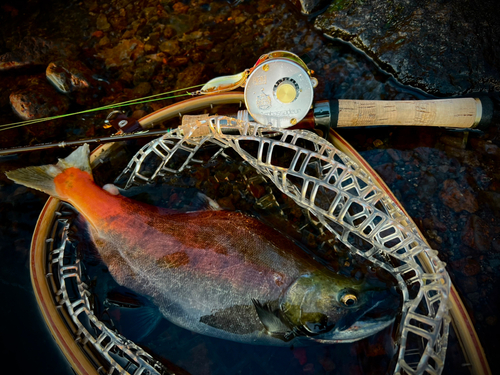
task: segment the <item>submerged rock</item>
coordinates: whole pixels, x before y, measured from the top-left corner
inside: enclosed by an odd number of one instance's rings
[[[9,99],[14,113],[24,120],[36,119],[63,114],[68,110],[70,102],[67,97],[56,92],[50,84],[40,77],[36,77],[30,80],[26,86],[10,93]]]
[[[107,48],[100,52],[97,56],[104,60],[105,64],[107,68],[112,68],[116,67],[119,68],[133,64],[136,59],[144,54],[144,44],[140,40],[136,39],[124,39],[119,42],[112,48]]]
[[[498,6],[496,0],[476,1],[463,0],[449,1],[421,1],[399,0],[388,1],[368,0],[364,1],[344,0],[335,0],[324,14],[320,15],[314,25],[328,35],[349,41],[375,59],[384,68],[396,76],[401,82],[422,88],[429,92],[445,94],[463,93],[467,91],[500,89],[500,72],[493,67],[498,66],[500,60],[499,27],[493,28],[497,22]]]
[[[90,106],[95,100],[94,95],[99,89],[99,85],[97,80],[93,78],[94,73],[82,63],[78,61],[71,61],[66,60],[62,61],[51,62],[46,69],[46,76],[49,82],[60,92],[64,94],[72,94],[78,104],[83,105],[89,104]]]
[[[3,71],[39,65],[47,65],[51,60],[60,58],[62,59],[75,55],[75,46],[67,42],[50,40],[52,41],[37,37],[25,37],[20,43],[17,48],[0,56],[0,71]]]
[[[485,252],[489,250],[491,246],[491,237],[489,225],[477,215],[471,215],[468,220],[466,226],[463,231],[462,235],[462,239],[463,243],[472,248],[480,251]]]
[[[456,212],[459,212],[463,210],[473,213],[478,210],[478,204],[476,198],[471,191],[466,188],[461,188],[456,180],[448,179],[444,181],[443,187],[440,194],[441,199],[444,204]]]

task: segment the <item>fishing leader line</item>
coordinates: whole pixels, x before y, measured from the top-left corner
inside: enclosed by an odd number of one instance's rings
[[[72,113],[35,119],[0,125],[0,132],[3,131],[16,128],[30,125],[42,122],[53,120],[70,116],[84,114],[98,111],[111,109],[127,105],[141,104],[156,101],[196,95],[194,92],[187,92],[183,94],[168,96],[163,96],[170,94],[203,86],[203,84],[175,90],[168,92],[153,95],[112,104],[104,106]]]

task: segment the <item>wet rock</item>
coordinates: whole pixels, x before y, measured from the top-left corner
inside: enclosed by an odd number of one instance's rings
[[[435,150],[431,148],[427,147],[419,147],[415,149],[415,156],[426,164],[428,164],[430,160],[434,158],[434,154]]]
[[[107,19],[106,15],[102,14],[99,14],[98,18],[97,16],[97,21],[96,25],[97,29],[105,32],[109,30],[110,30],[111,26]]]
[[[155,46],[157,45],[160,37],[160,33],[158,32],[152,32],[145,41],[149,44]]]
[[[181,51],[178,41],[169,40],[164,42],[159,45],[159,48],[161,51],[173,56],[179,55]]]
[[[176,35],[177,33],[174,27],[170,26],[166,26],[164,30],[163,34],[166,39],[169,39]]]
[[[300,2],[301,8],[303,13],[306,14],[310,15],[317,14],[327,8],[330,3],[333,1],[329,0],[300,0]]]
[[[460,286],[464,293],[468,294],[469,293],[473,293],[477,291],[478,289],[478,283],[475,277],[468,277],[464,279],[460,282]]]
[[[481,191],[478,196],[478,200],[480,204],[490,208],[496,216],[500,216],[500,193],[492,191]]]
[[[450,262],[450,266],[455,270],[461,273],[466,276],[473,276],[479,274],[481,271],[481,267],[478,261],[474,258],[470,257],[471,258],[464,258],[454,261]]]
[[[429,218],[425,218],[423,221],[423,226],[424,228],[429,230],[433,230],[437,229],[441,232],[446,232],[449,228],[437,218],[433,216]]]
[[[386,1],[369,0],[365,1],[334,1],[326,11],[316,19],[315,26],[327,34],[350,42],[376,59],[387,70],[396,75],[401,82],[424,88],[428,91],[449,94],[475,90],[500,89],[500,72],[493,67],[498,66],[500,58],[500,46],[497,41],[499,36],[498,27],[494,32],[492,26],[496,24],[497,4],[496,0],[474,1],[465,0],[445,1],[418,1],[400,0]]]
[[[4,54],[0,56],[0,71],[20,68],[38,65],[47,65],[51,60],[71,58],[71,56],[76,55],[75,46],[70,43],[62,41],[51,41],[37,37],[25,37],[20,43],[17,48],[10,52]]]
[[[322,357],[318,359],[319,363],[322,365],[323,369],[327,372],[332,372],[334,371],[336,367],[335,362],[330,358],[326,357]]]
[[[178,2],[173,5],[173,9],[175,13],[182,14],[187,13],[189,9],[189,6],[182,3],[183,2]]]
[[[444,146],[444,150],[448,156],[458,159],[461,163],[470,167],[479,167],[481,164],[478,158],[477,154],[470,150],[462,149],[449,146]]]
[[[140,41],[136,39],[126,39],[122,40],[114,47],[105,49],[98,54],[98,57],[102,58],[105,62],[106,68],[121,67],[126,66],[132,64],[136,59],[144,54],[144,44]]]
[[[189,66],[183,71],[179,74],[177,80],[176,84],[176,88],[190,87],[201,83],[206,81],[205,64],[198,63]]]
[[[155,72],[156,64],[157,63],[149,61],[145,61],[145,62],[137,66],[134,72],[133,81],[134,85],[138,85],[139,83],[149,81]]]
[[[147,95],[151,92],[151,84],[148,82],[142,82],[136,86],[133,91],[136,96],[139,97],[143,97]]]
[[[478,250],[482,252],[486,252],[490,249],[492,240],[489,225],[477,215],[471,215],[468,220],[461,237],[463,243],[472,248]]]
[[[392,159],[396,162],[400,161],[402,157],[402,151],[394,149],[387,149],[386,152],[390,155]]]
[[[305,365],[307,362],[307,353],[305,349],[303,348],[296,348],[298,349],[294,349],[293,352],[294,357],[298,360],[301,366]]]
[[[46,76],[49,82],[61,93],[68,94],[78,91],[87,91],[98,86],[98,82],[93,77],[94,73],[82,63],[79,61],[73,61],[64,60],[60,61],[51,62],[46,69]]]
[[[378,166],[374,168],[376,171],[382,178],[387,185],[390,185],[396,181],[396,179],[400,178],[400,177],[396,172],[394,168],[394,164],[392,163],[387,163]]]
[[[467,142],[467,138],[463,135],[455,136],[446,135],[439,138],[439,141],[444,144],[453,148],[455,148],[464,149]]]
[[[434,195],[438,188],[438,182],[432,174],[428,173],[423,173],[419,180],[418,179],[417,195],[421,200],[425,201],[433,199]]]
[[[65,96],[60,94],[44,79],[36,79],[28,83],[26,87],[15,91],[10,94],[9,99],[13,110],[18,116],[24,120],[36,119],[64,114],[69,109],[69,99]]]
[[[113,27],[114,30],[121,31],[126,29],[128,25],[128,24],[126,16],[126,12],[124,8],[120,9],[119,13],[117,14],[112,15],[109,20],[109,24]]]
[[[470,143],[473,149],[477,152],[483,155],[497,159],[500,159],[500,147],[493,143],[489,140],[477,139],[474,138],[470,140]]]
[[[460,187],[456,180],[448,179],[443,182],[443,187],[440,193],[440,197],[444,204],[456,212],[460,212],[463,210],[473,213],[478,210],[478,204],[476,199],[472,192],[468,188],[464,188]]]

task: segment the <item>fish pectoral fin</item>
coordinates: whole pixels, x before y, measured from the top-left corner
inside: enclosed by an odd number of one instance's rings
[[[297,336],[296,332],[286,325],[281,319],[279,315],[279,309],[273,309],[269,303],[262,303],[256,299],[252,299],[255,308],[259,318],[268,333],[272,336],[280,339],[286,342],[291,340]]]
[[[203,203],[207,210],[218,211],[222,210],[222,209],[218,203],[214,200],[204,194],[203,194],[199,192],[197,195],[197,199],[198,199]]]

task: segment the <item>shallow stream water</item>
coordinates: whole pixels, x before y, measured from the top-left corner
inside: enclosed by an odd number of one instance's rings
[[[0,54],[12,52],[25,37],[41,37],[58,43],[69,40],[77,46],[71,57],[84,62],[102,79],[118,86],[96,96],[96,105],[132,98],[142,93],[149,94],[202,83],[216,76],[235,73],[252,66],[261,54],[278,49],[288,50],[311,59],[309,63],[320,83],[315,93],[317,99],[422,99],[428,97],[424,92],[403,86],[381,70],[362,53],[341,42],[323,37],[313,27],[311,22],[288,2],[246,1],[231,4],[225,1],[111,1],[105,4],[91,1],[55,1],[23,1],[1,6],[0,15]],[[500,267],[500,191],[498,123],[484,133],[457,133],[440,129],[404,128],[393,127],[345,130],[339,131],[379,173],[446,263],[451,276],[473,319],[494,373],[498,369],[497,340],[500,332],[498,318],[500,307],[498,294]],[[2,258],[0,265],[0,313],[1,359],[14,363],[20,374],[36,373],[67,374],[72,372],[51,337],[39,312],[29,278],[29,247],[35,223],[46,199],[44,194],[13,184],[0,174],[0,251]],[[97,113],[39,125],[0,132],[0,147],[110,134],[110,130],[101,126],[106,113]],[[25,68],[0,72],[0,124],[18,121],[9,104],[9,94],[30,82],[45,69],[46,61]],[[157,341],[172,343],[181,336],[195,348],[187,366],[196,360],[193,373],[213,373],[213,363],[236,357],[238,349],[215,353],[187,332],[174,332],[172,337],[158,334]],[[282,360],[292,361],[293,373],[344,373],[341,363],[320,362],[319,358],[329,358],[329,347],[321,349],[321,355],[308,349],[294,353],[275,354]],[[23,166],[51,163],[68,154],[69,150],[55,150],[0,158],[0,172]],[[119,51],[112,49],[125,39],[136,39],[142,43],[142,55],[127,57],[114,66],[110,62]],[[460,364],[458,343],[452,334],[448,351],[449,358],[444,374],[467,370]],[[265,363],[260,363],[259,348],[253,348],[247,360],[249,365],[258,363],[255,373],[277,373],[273,356]],[[129,113],[144,114],[171,102],[167,101],[128,108]],[[229,361],[224,366],[227,374],[247,367],[245,362]],[[345,357],[359,352],[343,346],[336,349]],[[93,106],[72,102],[70,109],[77,110]],[[181,345],[169,348],[174,352],[187,350]]]

